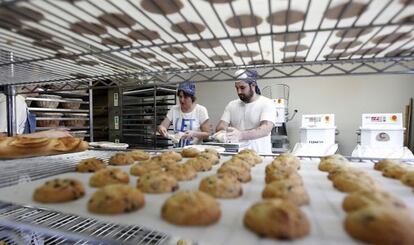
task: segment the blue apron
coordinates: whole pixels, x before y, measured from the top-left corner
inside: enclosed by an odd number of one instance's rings
[[[23,133],[26,134],[30,133],[34,133],[36,130],[36,117],[34,113],[30,113],[27,109],[27,118],[24,129]]]

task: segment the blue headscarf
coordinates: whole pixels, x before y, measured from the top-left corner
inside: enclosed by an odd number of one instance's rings
[[[184,81],[180,83],[177,90],[180,91],[182,91],[191,96],[195,96],[195,84],[193,82],[189,81]]]
[[[261,92],[259,88],[256,80],[257,78],[257,71],[255,70],[239,70],[235,72],[234,76],[235,76],[237,80],[240,80],[245,82],[249,84],[256,83],[255,90],[256,94],[262,95],[261,94]]]

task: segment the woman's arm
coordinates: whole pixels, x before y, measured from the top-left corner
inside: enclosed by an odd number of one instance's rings
[[[167,137],[167,130],[171,123],[171,121],[167,118],[169,117],[165,117],[164,119],[158,127],[157,131],[164,137]]]

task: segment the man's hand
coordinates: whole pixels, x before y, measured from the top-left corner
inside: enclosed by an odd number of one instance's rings
[[[186,139],[191,140],[193,139],[194,135],[194,131],[186,131],[181,138],[181,139],[186,140]]]
[[[238,130],[238,129],[232,127],[228,127],[226,136],[227,142],[238,142],[242,140],[243,140],[243,132]]]
[[[161,136],[166,137],[168,136],[167,130],[164,126],[160,125],[158,127],[158,131]]]

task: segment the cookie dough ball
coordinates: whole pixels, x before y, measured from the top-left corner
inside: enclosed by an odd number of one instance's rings
[[[204,151],[204,152],[211,153],[215,155],[220,159],[221,158],[220,154],[216,149],[212,148],[206,148]]]
[[[410,170],[409,169],[405,164],[399,164],[397,165],[392,165],[385,167],[382,171],[382,175],[386,177],[392,178],[399,179]]]
[[[80,198],[85,195],[85,190],[83,185],[79,180],[67,178],[63,179],[58,179],[58,178],[46,182],[41,186],[36,189],[33,195],[33,199],[37,202],[44,203],[59,203],[71,201],[76,200]]]
[[[392,208],[381,206],[369,206],[369,207],[353,212],[349,213],[346,218],[344,224],[346,232],[355,239],[371,244],[414,244],[414,234],[412,230],[414,226],[413,218],[405,212]]]
[[[188,164],[177,164],[175,165],[170,165],[170,166],[166,168],[166,173],[167,173],[173,176],[179,181],[185,181],[194,179],[197,175],[197,171],[194,169],[192,165]]]
[[[126,213],[134,211],[139,209],[143,207],[145,203],[144,196],[139,190],[131,186],[123,184],[111,184],[99,189],[93,194],[88,203],[88,210],[93,213],[104,214],[113,214]]]
[[[393,166],[401,164],[401,162],[396,160],[384,159],[383,159],[378,162],[374,164],[374,169],[376,170],[383,171],[383,169],[387,168],[385,167]]]
[[[286,179],[291,179],[289,178],[296,179],[301,179],[301,178],[298,174],[296,169],[291,167],[292,166],[289,166],[285,167],[279,167],[275,169],[267,170],[266,169],[265,180],[266,184],[270,183],[274,181],[278,181]]]
[[[300,159],[294,155],[290,153],[283,153],[278,156],[277,156],[275,160],[278,160],[285,164],[290,165],[296,168],[296,169],[300,169]]]
[[[242,195],[242,187],[240,183],[235,176],[220,174],[209,176],[202,179],[199,185],[199,190],[204,192],[214,197],[219,198],[236,198]]]
[[[265,171],[266,174],[269,174],[275,171],[292,172],[297,172],[298,166],[291,164],[285,161],[286,162],[284,162],[280,160],[276,159],[266,166]]]
[[[178,225],[187,226],[204,226],[212,224],[217,222],[220,218],[221,214],[220,205],[216,199],[205,193],[200,191],[180,191],[168,198],[163,205],[161,210],[161,214],[162,218],[170,223]]]
[[[125,172],[120,169],[116,168],[105,168],[107,169],[103,169],[96,172],[90,177],[89,182],[90,186],[95,187],[102,187],[109,184],[128,184],[129,182],[129,175]]]
[[[238,155],[247,154],[253,157],[253,158],[255,162],[255,164],[259,164],[259,163],[263,162],[263,161],[260,155],[256,153],[256,151],[252,149],[245,149],[241,151],[238,154]]]
[[[136,161],[142,161],[149,160],[150,158],[150,154],[142,150],[134,150],[127,153],[130,157],[131,157]]]
[[[206,152],[203,152],[199,153],[197,157],[200,158],[204,158],[209,161],[210,161],[212,165],[215,165],[219,163],[220,161],[220,159],[213,153]]]
[[[181,152],[182,157],[191,158],[197,157],[200,152],[198,149],[191,147],[187,148],[184,148]]]
[[[84,159],[79,162],[76,166],[76,171],[79,172],[85,173],[86,172],[95,172],[101,169],[107,168],[106,167],[106,165],[103,160],[95,158],[87,158],[89,159]]]
[[[336,167],[340,165],[345,166],[349,165],[349,163],[347,159],[341,155],[337,154],[333,155],[332,155],[324,157],[321,158],[318,168],[322,171],[329,172],[331,169]]]
[[[191,165],[194,169],[198,172],[208,171],[212,169],[212,163],[208,160],[204,158],[200,157],[201,158],[197,157],[198,158],[193,158],[188,160],[185,164]]]
[[[225,164],[227,165],[223,165],[218,169],[217,173],[221,174],[230,175],[234,176],[235,177],[241,182],[245,183],[250,181],[251,179],[251,174],[250,169],[243,168],[243,167],[232,164]]]
[[[380,191],[361,190],[349,194],[345,198],[342,204],[344,211],[351,212],[359,210],[365,208],[369,206],[386,206],[391,208],[402,209],[406,209],[406,206],[403,201],[389,193],[388,192]]]
[[[407,172],[403,175],[402,175],[400,179],[402,183],[410,187],[414,188],[414,171],[410,171],[408,172]]]
[[[162,159],[167,160],[173,160],[177,162],[182,160],[182,158],[181,154],[178,153],[173,151],[166,151],[168,152],[163,152],[163,153],[159,155]]]
[[[171,175],[164,172],[163,172],[156,171],[152,172],[141,175],[137,181],[137,188],[141,190],[142,192],[147,193],[160,193],[173,192],[177,190],[178,190],[179,186],[177,180]]]
[[[246,227],[261,236],[271,237],[286,240],[291,240],[301,238],[309,234],[310,232],[310,225],[306,216],[298,207],[291,203],[291,202],[279,199],[272,199],[259,202],[250,207],[245,213],[243,222]]]
[[[365,190],[376,191],[381,190],[381,188],[370,176],[360,175],[356,174],[352,172],[348,172],[350,173],[345,173],[337,176],[333,179],[333,183],[334,187],[340,191],[345,192],[352,192],[361,190]]]
[[[306,190],[303,185],[299,184],[299,185],[292,181],[286,180],[276,181],[270,183],[266,185],[262,193],[262,197],[265,199],[274,198],[278,198],[289,201],[298,206],[309,204],[309,196]]]
[[[130,174],[136,176],[140,176],[146,173],[153,171],[162,171],[162,167],[156,162],[149,160],[150,161],[146,160],[148,161],[144,161],[133,164],[130,169]]]
[[[134,163],[134,159],[129,155],[126,153],[116,153],[116,154],[110,157],[109,162],[110,165],[128,165]]]
[[[232,157],[231,160],[240,160],[245,162],[249,164],[251,166],[249,167],[254,167],[256,164],[256,159],[253,155],[246,153],[244,154],[237,154]]]

